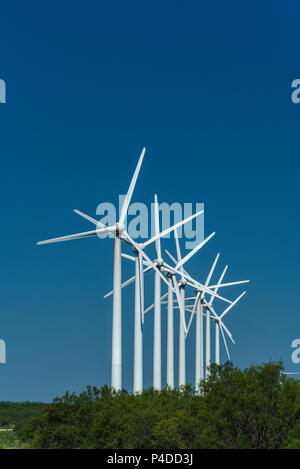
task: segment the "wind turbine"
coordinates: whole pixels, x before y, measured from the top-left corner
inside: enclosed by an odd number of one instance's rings
[[[173,306],[173,292],[175,291],[180,310],[180,329],[184,339],[186,330],[184,304],[184,284],[185,280],[183,274],[180,283],[182,286],[181,291],[179,291],[174,272],[165,263],[162,257],[160,239],[159,237],[156,243],[157,263],[160,268],[167,272],[168,284],[168,307],[167,330],[167,383],[172,389],[174,386],[174,329]],[[159,275],[155,271],[154,317],[154,347],[153,370],[153,385],[155,389],[161,390],[161,283]],[[159,209],[157,196],[155,193],[155,232],[159,234]],[[175,240],[179,250],[178,254],[181,260],[177,229],[177,226],[174,230]],[[180,371],[182,372],[182,363]],[[184,377],[185,375],[185,368],[184,371]]]
[[[198,293],[198,297],[186,298],[186,301],[194,300],[197,298],[193,310],[190,310],[192,314],[190,320],[187,333],[190,327],[197,306],[199,312],[196,317],[196,386],[202,378],[203,379],[203,307],[202,305],[203,299],[199,300],[203,292],[227,302],[231,304],[232,302],[217,294],[216,285],[212,286],[208,285],[212,272],[210,274],[206,282],[206,286],[192,279],[189,275],[183,268],[184,263],[194,255],[200,248],[204,246],[214,234],[214,232],[198,245],[186,256],[179,263],[166,249],[165,251],[171,259],[177,266],[171,267],[164,261],[162,269],[166,269],[168,273],[170,285],[171,287],[170,277],[177,275],[185,278],[189,285],[194,287]],[[174,302],[178,301],[179,295],[176,300],[173,300],[173,290],[168,287],[168,292],[160,298],[161,304],[168,304],[168,318],[171,317],[170,321],[168,320],[167,362],[167,383],[170,387],[174,387],[174,358],[173,335],[173,316]],[[229,285],[244,283],[245,281],[240,282],[232,282],[229,284],[222,284],[218,281],[218,287]],[[153,308],[154,303],[145,310],[145,314]],[[180,309],[179,305],[174,307]],[[180,258],[182,253],[178,253]],[[168,301],[163,301],[167,297]],[[185,311],[190,311],[187,307]],[[176,269],[179,265],[180,270]]]
[[[195,309],[197,308],[196,323],[196,348],[195,371],[196,388],[202,378],[203,380],[203,310],[202,301],[198,301],[200,295],[203,291],[210,292],[210,287],[202,285],[191,278],[183,268],[184,263],[192,257],[200,248],[204,246],[215,233],[213,233],[197,246],[183,259],[179,263],[166,249],[166,252],[171,259],[181,270],[181,275],[185,277],[185,283],[195,288],[200,292],[194,305],[194,309],[191,311],[192,313],[185,335],[186,337],[190,328]],[[180,343],[179,347],[181,351],[180,356],[181,354],[181,367],[185,365],[185,341],[183,345],[182,333],[181,331]],[[231,303],[230,301],[220,296],[215,292],[218,297],[220,299]],[[186,300],[195,300],[195,298],[186,298]],[[182,376],[185,377],[184,371],[182,371]],[[178,253],[179,255],[181,258],[181,253]],[[211,294],[214,294],[213,290]]]
[[[213,294],[210,299],[208,304],[208,308],[212,307],[213,302],[215,298],[215,294],[221,286],[228,286],[240,284],[249,282],[249,280],[242,281],[236,282],[231,282],[223,284],[222,285],[222,281],[227,270],[229,266],[226,266],[221,275],[219,279]],[[219,343],[220,329],[221,327],[221,332],[223,332],[219,320],[215,318],[215,360],[216,364],[220,365],[220,347]],[[221,320],[229,311],[242,297],[247,292],[244,292],[224,311],[220,317]],[[230,360],[229,351],[228,353],[229,358]],[[212,289],[215,286],[211,286]],[[225,339],[224,342],[225,344]]]
[[[179,284],[180,295],[181,301],[181,307],[184,312],[184,321],[180,319],[179,330],[179,386],[185,386],[186,382],[186,364],[185,347],[185,343],[187,332],[185,321],[185,288],[187,284],[186,275],[183,269],[183,265],[199,251],[215,234],[214,232],[201,242],[191,251],[182,259],[179,241],[177,232],[175,229],[175,238],[177,257],[177,261],[166,251],[176,264],[175,269],[179,270],[181,277]],[[170,306],[171,304],[171,298],[170,300]]]
[[[185,321],[180,321],[179,326],[179,386],[185,386],[186,382],[186,359],[185,342],[186,326]],[[181,278],[179,285],[181,297],[181,303],[183,308],[184,314],[184,320],[185,318],[185,291],[186,281],[183,274],[183,268],[184,267],[180,266]],[[178,267],[178,263],[182,261],[181,253],[177,231],[175,231],[175,238],[177,257],[177,269]]]
[[[128,209],[143,160],[145,152],[145,148],[143,148],[126,196],[122,208],[119,221],[113,225],[108,227],[96,221],[97,228],[91,231],[64,236],[43,241],[37,243],[38,245],[78,239],[94,236],[107,233],[111,233],[114,237],[114,258],[113,263],[114,267],[113,282],[114,287],[113,308],[112,344],[112,358],[111,381],[111,386],[117,391],[122,390],[122,341],[121,332],[122,320],[121,297],[121,240],[128,241],[129,238],[126,232],[124,223],[126,218]],[[94,223],[94,220],[78,211],[76,212]]]
[[[154,389],[161,390],[161,299],[161,283],[159,274],[155,271],[154,290],[154,325],[153,348],[153,385]],[[155,234],[159,233],[159,212],[157,196],[155,193],[155,200],[154,204],[155,210]],[[157,239],[156,244],[157,264],[160,269],[163,264],[163,261],[161,257],[161,248],[160,239]]]
[[[196,288],[197,295],[196,296],[194,305],[188,326],[187,331],[187,335],[190,328],[195,313],[197,310],[196,319],[196,334],[195,357],[195,386],[197,387],[199,383],[203,378],[203,305],[205,290],[208,286],[217,263],[219,256],[219,252],[214,261],[206,279],[204,286],[204,288],[200,287]],[[210,316],[208,310],[206,313],[206,355],[205,353],[206,361],[206,371],[210,365]],[[217,291],[214,291],[213,294],[217,295]]]
[[[197,391],[197,388],[204,377],[204,367],[203,344],[203,308],[202,301],[198,301],[196,306],[197,310],[196,317],[196,326],[195,349],[195,388]]]
[[[210,311],[211,310],[207,309],[206,314],[206,378],[209,374],[209,369],[211,361],[210,348]],[[215,268],[217,262],[219,258],[219,253],[218,253],[215,259],[207,278],[205,284],[206,287],[209,283]],[[203,291],[201,295],[204,300],[204,296]]]
[[[189,298],[189,300],[195,300],[188,326],[187,333],[189,332],[194,315],[196,314],[196,333],[195,380],[195,388],[204,377],[203,329],[203,303],[206,310],[206,370],[209,374],[209,368],[211,360],[210,331],[210,318],[211,320],[210,310],[213,302],[216,297],[219,297],[217,293],[219,288],[227,286],[236,285],[249,282],[249,280],[226,283],[222,283],[225,274],[229,266],[225,267],[216,285],[211,285],[210,282],[218,260],[219,258],[219,252],[214,261],[204,285],[205,287],[209,286],[209,288],[214,290],[210,297],[209,304],[205,299],[205,294],[207,293],[203,287],[199,286],[196,289],[197,294],[195,298]],[[223,321],[218,319],[214,310],[213,315],[216,325],[216,362],[220,363],[219,331]],[[229,302],[230,304],[227,313],[235,303],[220,297],[222,299]],[[225,337],[223,336],[224,343],[230,359]],[[233,340],[231,334],[230,335],[231,340]],[[229,333],[228,328],[226,333]],[[221,331],[223,333],[222,328]]]
[[[220,362],[220,354],[219,335],[219,331],[221,331],[228,357],[230,361],[230,356],[225,337],[223,329],[226,331],[233,343],[234,342],[230,333],[224,324],[223,321],[224,316],[233,308],[246,293],[245,290],[241,295],[234,300],[230,306],[226,308],[219,317],[212,306],[211,302],[209,303],[205,300],[207,312],[209,311],[213,313],[213,317],[211,318],[215,321],[216,327],[216,345],[215,343],[216,351],[216,362],[219,366]]]
[[[173,274],[168,269],[164,267],[164,260],[162,259],[160,238],[164,236],[172,231],[174,231],[183,224],[190,221],[191,217],[189,217],[164,231],[160,234],[159,219],[159,212],[157,196],[155,193],[155,200],[154,204],[155,212],[155,235],[152,239],[155,240],[156,252],[157,258],[154,262],[157,268],[155,271],[154,288],[154,323],[153,346],[153,387],[157,390],[161,390],[161,285],[162,271],[167,272],[168,280],[164,282],[167,283],[169,295],[173,297],[173,292],[175,292],[178,299],[179,292],[176,290],[177,283],[173,281]],[[172,354],[171,349],[173,348],[172,341],[171,331],[173,320],[171,310],[168,319],[168,351],[167,362],[168,374],[170,375],[171,371],[169,370],[173,368],[173,376],[174,374],[174,364],[172,367]],[[151,243],[151,240],[139,245],[143,249]],[[201,211],[194,215],[192,217],[193,218],[204,212]],[[181,311],[181,318],[184,313],[183,308]],[[170,386],[172,386],[172,377],[170,380]]]
[[[134,246],[135,258],[126,254],[121,255],[135,262],[135,276],[129,279],[120,286],[122,288],[135,281],[135,330],[134,341],[135,345],[134,350],[134,392],[141,392],[143,384],[142,367],[142,325],[144,321],[144,308],[143,304],[144,300],[144,273],[155,269],[155,298],[154,305],[155,309],[154,318],[154,338],[153,361],[153,385],[155,389],[161,390],[161,318],[160,303],[161,279],[165,282],[172,291],[179,295],[179,291],[176,291],[177,283],[174,281],[172,286],[167,279],[163,276],[162,271],[167,272],[171,275],[177,274],[173,270],[169,272],[168,267],[164,267],[164,261],[161,256],[160,238],[165,236],[204,212],[202,210],[166,229],[161,232],[159,230],[159,217],[157,197],[155,194],[155,235],[144,243],[137,243],[132,240],[126,231],[127,241]],[[144,252],[144,248],[155,242],[156,245],[157,259],[152,262]],[[97,221],[77,211],[81,215],[93,222],[97,224]],[[104,298],[111,296],[114,292],[114,290],[106,294]],[[147,259],[143,262],[142,257]],[[144,263],[147,267],[143,268]]]
[[[219,323],[218,321],[215,321],[215,361],[219,366],[220,362],[220,355],[219,336],[220,328]],[[221,284],[225,274],[228,268],[227,264],[221,274],[214,292],[216,294]],[[215,294],[214,294],[210,296],[209,306],[212,306],[213,302],[215,298]],[[225,338],[226,337],[223,337],[224,343],[226,343]]]

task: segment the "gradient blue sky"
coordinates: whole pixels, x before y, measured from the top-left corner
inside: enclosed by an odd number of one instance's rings
[[[118,193],[125,193],[142,147],[148,148],[133,200],[151,203],[155,191],[161,201],[205,202],[205,231],[218,233],[189,265],[190,272],[203,278],[217,251],[222,252],[219,270],[229,263],[228,279],[251,278],[246,296],[228,318],[227,324],[236,338],[236,345],[230,347],[233,361],[240,367],[282,357],[288,371],[300,371],[291,361],[291,341],[300,336],[299,288],[299,150],[300,105],[291,103],[291,81],[300,77],[299,40],[299,2],[221,1],[212,2],[101,2],[95,1],[7,2],[1,5],[0,56],[0,77],[7,82],[7,104],[0,104],[1,285],[0,336],[7,342],[7,365],[0,365],[0,400],[49,400],[67,390],[81,391],[86,384],[101,385],[110,382],[112,302],[101,298],[112,286],[112,241],[94,239],[37,247],[34,243],[41,239],[91,229],[90,224],[71,212],[75,207],[95,216],[96,205],[103,201],[117,202]],[[132,389],[133,317],[133,287],[124,296],[123,361],[123,385]],[[152,315],[148,315],[145,333],[145,386],[152,382]],[[194,378],[194,340],[191,335],[187,347],[187,381]],[[147,279],[147,304],[152,300],[152,281]],[[125,264],[123,271],[124,279],[134,271],[132,265]],[[163,354],[165,358],[165,316],[163,312]],[[240,293],[241,287],[227,292],[233,298]],[[165,359],[163,364],[163,383],[165,379]]]

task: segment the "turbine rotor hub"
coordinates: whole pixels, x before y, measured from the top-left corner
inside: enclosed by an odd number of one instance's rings
[[[122,223],[117,223],[116,226],[117,231],[121,234],[125,229],[125,225]]]
[[[122,223],[116,223],[115,227],[116,229],[116,237],[120,237],[125,230],[125,225]]]

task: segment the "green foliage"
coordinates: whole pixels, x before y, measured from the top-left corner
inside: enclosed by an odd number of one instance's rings
[[[203,394],[206,405],[206,425],[210,432],[210,447],[225,448],[279,448],[285,444],[290,429],[295,425],[300,407],[300,386],[298,381],[287,380],[282,376],[282,363],[269,363],[262,366],[254,367],[242,371],[228,363],[222,366],[213,365],[211,375],[208,381],[202,384]]]
[[[27,418],[37,413],[42,410],[45,404],[37,402],[18,402],[0,401],[0,429],[14,427],[22,422]]]
[[[5,430],[0,432],[0,449],[26,449],[28,446],[20,441],[16,432],[7,429]]]
[[[136,396],[125,391],[116,393],[106,386],[100,389],[90,387],[79,395],[67,392],[63,397],[54,399],[52,404],[45,405],[39,413],[26,419],[17,429],[19,437],[22,441],[30,441],[31,446],[37,448],[68,448],[183,449],[208,448],[300,448],[300,384],[299,380],[287,379],[282,373],[282,364],[272,362],[259,366],[253,366],[243,371],[228,362],[222,366],[212,365],[209,380],[201,383],[197,393],[190,385],[176,390],[166,389],[159,392],[151,388]]]

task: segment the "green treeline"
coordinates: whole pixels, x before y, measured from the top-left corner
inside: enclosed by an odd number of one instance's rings
[[[111,448],[140,449],[144,448],[163,449],[230,448],[300,448],[300,381],[288,378],[282,374],[282,363],[271,362],[260,366],[253,366],[242,371],[228,362],[220,366],[212,365],[209,380],[201,384],[197,393],[190,385],[181,389],[156,391],[151,388],[138,395],[129,394],[126,390],[115,394],[106,385],[100,389],[90,387],[79,395],[67,392],[63,397],[54,399],[53,403],[45,405],[39,413],[27,418],[16,427],[18,437],[35,448]]]
[[[15,427],[16,425],[20,425],[26,419],[38,413],[44,408],[45,404],[38,402],[16,402],[0,401],[0,428],[2,429]]]

